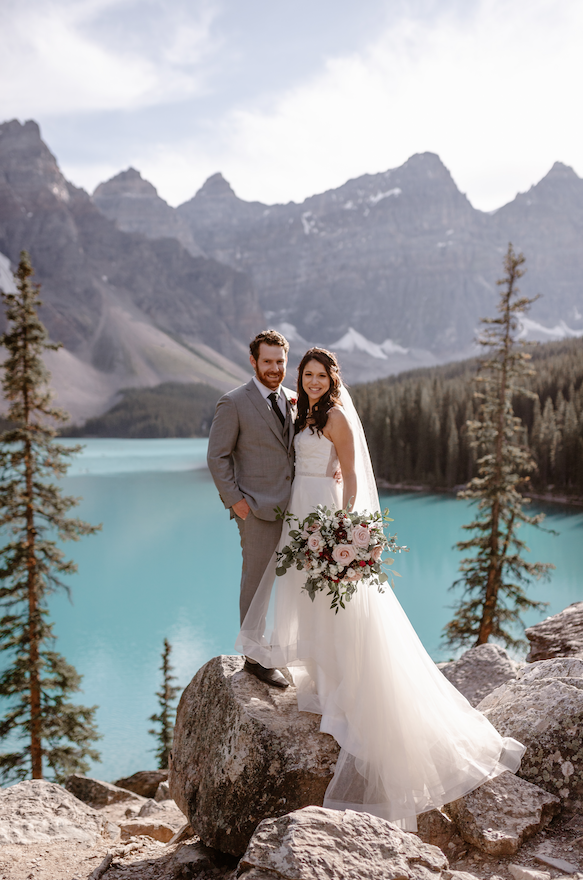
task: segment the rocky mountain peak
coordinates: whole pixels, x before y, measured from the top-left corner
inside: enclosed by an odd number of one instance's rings
[[[567,180],[571,182],[574,180],[579,180],[578,176],[572,167],[558,161],[556,161],[544,179],[556,179]]]
[[[0,125],[0,180],[4,182],[14,194],[28,202],[37,199],[41,193],[46,194],[47,189],[57,198],[65,202],[69,200],[69,193],[67,184],[57,165],[56,159],[42,140],[38,123],[28,119],[24,124],[15,119]]]
[[[212,198],[236,198],[236,194],[228,182],[219,171],[209,177],[195,195],[195,198],[207,197]]]
[[[432,152],[414,153],[401,167],[401,171],[409,171],[423,177],[429,178],[436,177],[453,182],[451,174],[438,155]]]
[[[138,233],[152,239],[163,238],[175,238],[194,256],[202,256],[203,252],[184,221],[165,200],[160,197],[155,187],[141,176],[139,171],[131,167],[107,181],[98,185],[92,197],[93,202],[100,212],[115,223],[121,231]]]
[[[121,197],[125,196],[134,197],[142,197],[159,198],[156,188],[148,181],[143,179],[140,172],[131,167],[125,171],[121,172],[107,181],[98,185],[93,195],[94,200],[111,196]]]
[[[550,170],[538,183],[534,185],[525,193],[519,194],[513,202],[501,209],[501,213],[506,212],[512,214],[519,210],[529,209],[536,210],[538,206],[560,213],[568,209],[575,210],[580,217],[583,213],[583,181],[576,173],[573,168],[560,162],[555,162]]]

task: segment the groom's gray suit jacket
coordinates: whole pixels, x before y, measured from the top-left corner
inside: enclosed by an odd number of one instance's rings
[[[283,429],[269,402],[263,398],[253,380],[246,385],[240,386],[222,397],[218,402],[209,437],[207,462],[222,501],[227,509],[245,497],[256,518],[269,521],[276,520],[275,507],[286,509],[290,495],[294,459],[293,444],[293,410],[290,402],[292,392],[282,387],[287,403],[287,413]]]

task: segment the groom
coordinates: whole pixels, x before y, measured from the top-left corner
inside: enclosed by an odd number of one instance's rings
[[[242,623],[264,573],[280,539],[283,521],[276,519],[275,507],[286,510],[290,495],[294,461],[293,445],[295,410],[295,400],[290,390],[281,387],[286,371],[289,342],[274,329],[259,333],[250,344],[250,361],[255,374],[248,384],[239,387],[223,396],[218,403],[210,432],[207,459],[209,468],[224,505],[229,509],[239,528],[243,559],[240,598],[240,614]],[[289,684],[279,670],[265,667],[247,657],[244,669],[271,685],[284,688]]]

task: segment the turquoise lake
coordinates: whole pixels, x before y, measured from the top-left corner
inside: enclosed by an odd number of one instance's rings
[[[178,684],[183,688],[202,664],[219,653],[231,653],[238,628],[238,593],[240,557],[237,529],[222,506],[205,465],[206,440],[133,440],[89,439],[82,454],[76,458],[63,484],[66,493],[83,497],[77,512],[93,524],[103,523],[102,532],[65,548],[78,564],[79,573],[71,578],[72,603],[62,594],[52,597],[51,608],[59,650],[84,677],[79,703],[99,706],[97,717],[101,734],[102,763],[92,767],[92,775],[109,780],[155,766],[149,716],[157,710],[155,693],[160,683],[160,657],[164,637],[171,641]],[[467,504],[447,495],[382,493],[382,504],[389,507],[400,543],[410,546],[410,553],[398,556],[394,565],[403,578],[396,581],[396,593],[433,659],[447,659],[449,655],[439,648],[441,630],[451,616],[452,594],[447,591],[457,576],[460,554],[452,549],[471,513]],[[548,602],[547,616],[582,598],[583,511],[546,504],[547,524],[560,534],[556,537],[529,528],[524,530],[532,559],[556,564],[550,583],[534,583],[529,595]],[[529,625],[542,617],[534,614],[526,620]]]

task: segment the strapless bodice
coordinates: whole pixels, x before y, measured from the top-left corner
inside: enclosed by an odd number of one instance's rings
[[[338,460],[334,444],[323,435],[319,435],[316,431],[312,432],[308,427],[294,437],[295,455],[295,477],[301,476],[322,477],[333,477],[338,465]]]

